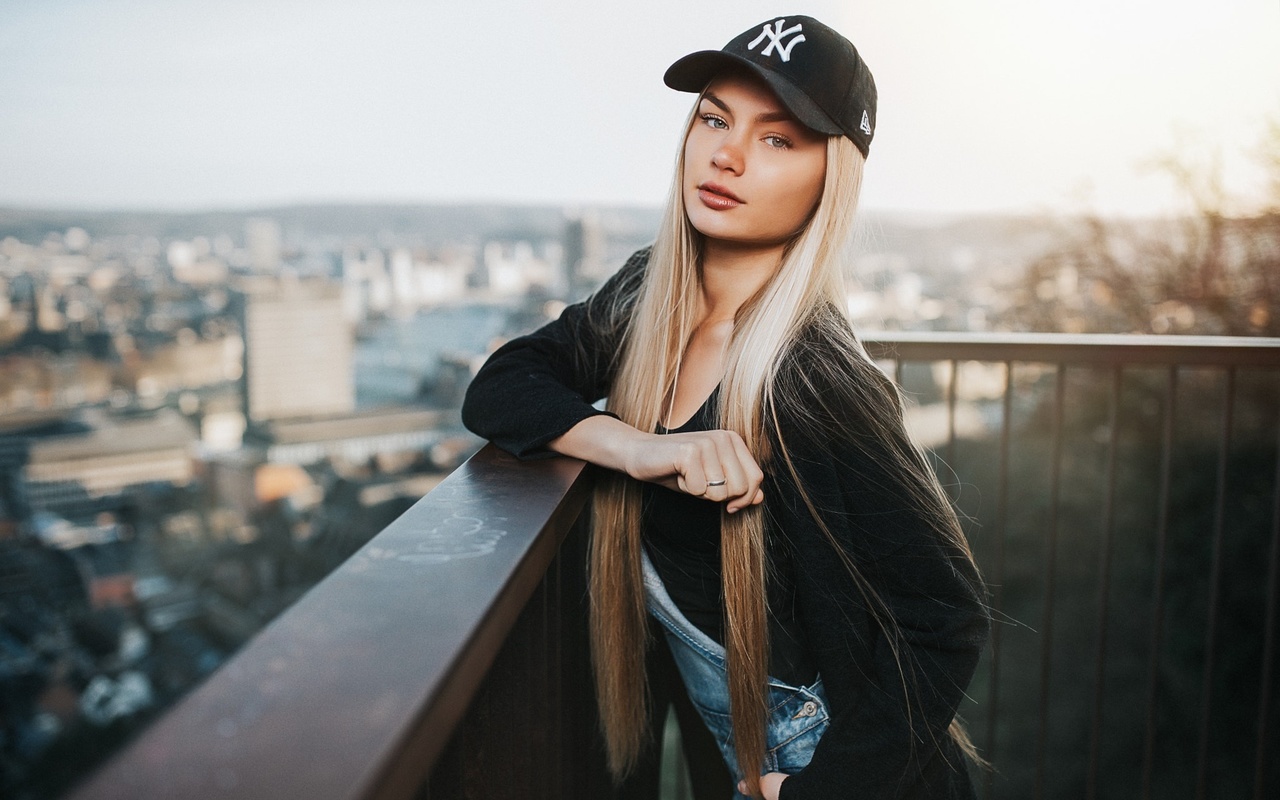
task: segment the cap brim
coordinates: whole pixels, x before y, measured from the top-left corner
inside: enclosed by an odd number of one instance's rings
[[[830,135],[842,135],[842,129],[803,92],[782,75],[761,67],[753,61],[721,51],[700,51],[685,56],[673,63],[664,74],[664,83],[669,87],[678,91],[700,93],[714,77],[729,68],[744,69],[761,78],[773,91],[788,110],[805,126],[820,133]]]

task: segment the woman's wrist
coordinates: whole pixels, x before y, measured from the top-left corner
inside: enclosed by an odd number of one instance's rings
[[[623,473],[635,479],[659,484],[669,489],[725,504],[729,514],[764,501],[761,488],[764,474],[738,434],[723,430],[697,431],[662,435],[641,431],[612,416],[595,415],[582,420],[565,433],[548,443],[550,450]]]
[[[584,418],[568,431],[548,443],[547,447],[555,452],[636,477],[633,470],[635,455],[647,438],[657,434],[647,434],[612,416],[602,414]]]

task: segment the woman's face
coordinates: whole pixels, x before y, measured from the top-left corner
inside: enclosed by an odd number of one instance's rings
[[[786,109],[763,82],[747,75],[725,74],[713,80],[702,97],[684,146],[683,196],[690,223],[704,236],[727,244],[768,247],[777,246],[792,237],[808,219],[821,196],[826,170],[827,137],[803,126]]]

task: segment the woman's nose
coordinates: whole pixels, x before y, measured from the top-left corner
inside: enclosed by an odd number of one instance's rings
[[[741,147],[727,136],[714,151],[712,157],[712,164],[718,169],[731,171],[735,174],[741,174],[744,167],[744,161]]]

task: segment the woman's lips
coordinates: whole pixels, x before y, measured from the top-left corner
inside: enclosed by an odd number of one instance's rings
[[[741,205],[745,202],[726,188],[717,184],[708,182],[698,186],[698,195],[701,202],[708,207],[715,210],[728,210]]]

